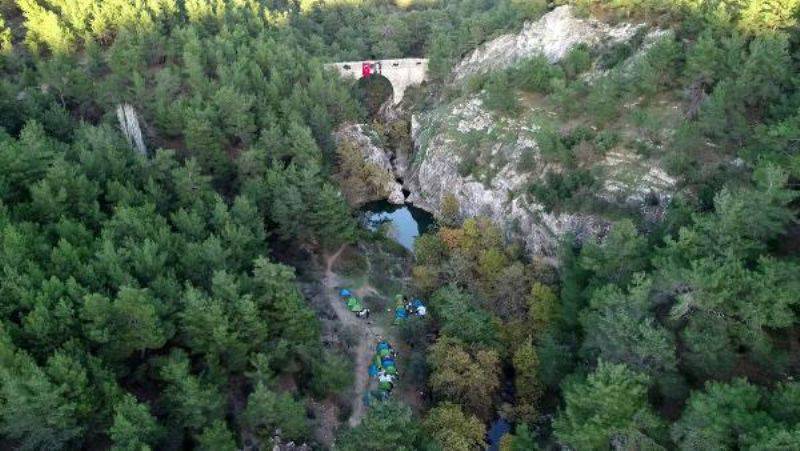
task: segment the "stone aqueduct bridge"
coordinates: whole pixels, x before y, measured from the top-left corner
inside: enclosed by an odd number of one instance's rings
[[[416,58],[406,58],[402,59],[368,60],[361,61],[339,62],[327,64],[324,67],[336,70],[343,77],[348,77],[359,79],[363,76],[362,68],[365,63],[370,65],[372,74],[381,74],[389,80],[393,89],[393,103],[397,104],[402,100],[405,90],[410,86],[417,85],[427,80],[428,72],[428,59]]]

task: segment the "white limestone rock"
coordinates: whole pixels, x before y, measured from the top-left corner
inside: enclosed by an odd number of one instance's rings
[[[456,81],[471,75],[506,68],[523,59],[532,57],[539,54],[543,55],[551,62],[556,62],[563,58],[569,50],[579,44],[594,46],[602,44],[610,45],[630,39],[643,25],[624,24],[617,26],[612,26],[590,18],[580,18],[575,15],[573,7],[566,5],[554,9],[536,21],[526,23],[520,33],[502,35],[480,46],[454,68],[453,76]]]

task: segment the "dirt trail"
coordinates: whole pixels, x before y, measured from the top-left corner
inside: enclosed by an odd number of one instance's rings
[[[327,300],[341,323],[356,332],[357,345],[354,358],[354,396],[352,404],[352,413],[349,419],[349,423],[351,427],[359,424],[366,410],[362,400],[369,387],[369,379],[367,370],[379,336],[386,336],[381,327],[373,324],[369,324],[367,320],[359,318],[349,311],[339,297],[337,288],[340,284],[340,278],[332,269],[334,264],[346,247],[342,246],[333,254],[325,257],[325,274],[323,280]]]

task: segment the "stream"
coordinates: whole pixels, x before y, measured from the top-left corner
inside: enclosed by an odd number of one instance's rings
[[[506,434],[511,432],[512,425],[506,420],[502,418],[498,418],[491,423],[487,433],[487,443],[489,451],[498,451],[500,448],[500,443],[502,439]]]
[[[377,201],[366,204],[362,209],[362,225],[373,232],[385,227],[387,236],[408,250],[413,251],[414,242],[417,237],[429,230],[434,223],[434,218],[430,213],[409,204],[403,205],[394,205],[384,201]]]

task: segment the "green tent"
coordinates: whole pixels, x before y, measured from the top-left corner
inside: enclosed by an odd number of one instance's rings
[[[355,312],[359,312],[363,310],[364,310],[363,306],[361,302],[358,298],[354,297],[350,297],[347,301],[347,307],[350,311]]]

